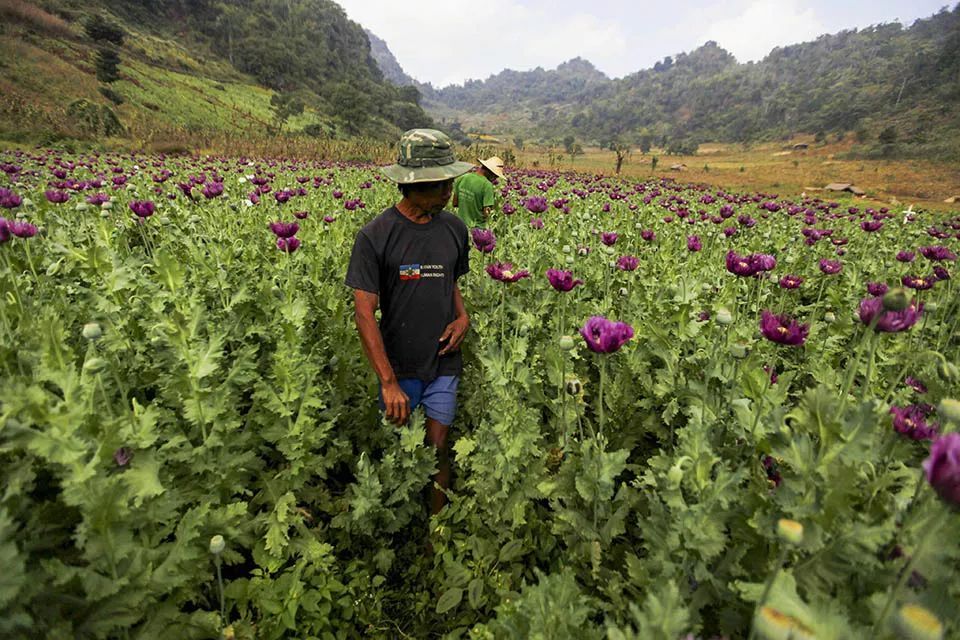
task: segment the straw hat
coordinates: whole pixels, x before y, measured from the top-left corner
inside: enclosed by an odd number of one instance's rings
[[[504,163],[502,159],[496,156],[493,156],[487,159],[478,159],[478,162],[500,178],[505,180],[505,175],[503,171]]]
[[[440,181],[458,177],[474,167],[470,163],[457,161],[453,153],[451,141],[447,135],[435,129],[410,129],[400,137],[398,158],[396,164],[380,168],[382,173],[395,182],[403,184]]]

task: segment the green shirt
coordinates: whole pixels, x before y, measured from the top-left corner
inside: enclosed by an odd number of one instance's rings
[[[467,173],[455,180],[454,189],[458,203],[458,215],[469,228],[485,227],[486,223],[483,213],[484,207],[493,207],[495,203],[494,189],[492,183],[485,177],[476,173]]]

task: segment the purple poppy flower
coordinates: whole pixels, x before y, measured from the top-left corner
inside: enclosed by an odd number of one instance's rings
[[[124,467],[128,465],[132,459],[133,455],[133,451],[127,447],[120,447],[113,453],[113,458],[118,467]]]
[[[869,233],[874,232],[880,230],[883,226],[883,222],[874,220],[864,220],[860,225],[862,230]]]
[[[650,230],[642,230],[640,235],[642,239],[648,242],[655,241],[656,235],[654,231]]]
[[[204,197],[208,199],[212,199],[222,195],[224,191],[223,183],[215,181],[205,184],[201,191]]]
[[[907,275],[902,278],[902,282],[903,286],[920,291],[924,290],[928,290],[933,287],[937,280],[937,277],[918,277]]]
[[[300,247],[301,243],[299,239],[295,237],[277,237],[276,244],[277,248],[287,253],[293,253]]]
[[[529,271],[522,269],[514,272],[512,263],[508,262],[502,263],[493,263],[486,266],[486,271],[491,278],[506,283],[513,283],[519,280],[530,276]]]
[[[937,245],[935,246],[920,247],[920,253],[929,260],[938,261],[954,261],[958,258],[950,249],[944,246]]]
[[[907,330],[915,324],[922,313],[923,305],[921,304],[919,308],[913,303],[901,311],[888,311],[883,309],[883,297],[870,297],[862,300],[859,306],[859,316],[862,323],[868,326],[874,323],[874,330],[878,332],[886,332],[893,333]]]
[[[698,322],[706,322],[710,320],[712,316],[710,310],[703,310],[698,313],[697,318]]]
[[[278,204],[283,204],[289,201],[292,195],[289,191],[285,190],[281,190],[274,193],[275,199]]]
[[[133,201],[128,204],[130,209],[136,216],[142,219],[149,217],[155,213],[156,205],[151,201]]]
[[[762,460],[762,465],[769,481],[773,484],[775,488],[779,487],[782,482],[782,477],[779,471],[779,465],[776,459],[769,455],[765,455]]]
[[[34,225],[25,221],[11,220],[6,223],[10,233],[15,236],[24,239],[33,237],[38,233],[38,228]]]
[[[899,251],[896,256],[896,260],[907,263],[913,262],[915,258],[915,253],[908,251]]]
[[[333,216],[329,215],[325,215],[322,219],[324,223],[328,224],[332,224],[337,219]]]
[[[748,277],[752,276],[757,272],[751,263],[750,256],[742,256],[731,250],[727,252],[725,260],[727,270],[735,275],[743,277]]]
[[[687,247],[688,251],[693,252],[699,252],[702,248],[702,243],[698,235],[692,235],[687,237]]]
[[[762,335],[768,339],[779,344],[798,346],[804,344],[809,331],[809,324],[800,323],[784,315],[778,315],[764,309],[761,314],[760,329]]]
[[[543,219],[538,217],[531,219],[530,224],[531,227],[538,230],[543,229],[544,225]]]
[[[796,289],[800,287],[804,281],[803,277],[788,274],[781,277],[779,284],[781,288],[788,289]]]
[[[548,208],[548,202],[546,198],[541,196],[532,196],[523,200],[522,203],[527,210],[532,213],[537,214],[545,212]]]
[[[947,269],[939,265],[935,265],[933,268],[933,277],[938,281],[950,280],[950,275]]]
[[[4,188],[0,188],[0,207],[8,209],[14,209],[22,204],[22,198],[11,190]]]
[[[748,259],[755,272],[759,273],[773,270],[777,264],[776,258],[774,256],[767,254],[751,254]]]
[[[511,203],[508,202],[503,205],[502,210],[505,215],[511,215],[515,213],[516,209]]]
[[[86,199],[87,203],[95,206],[99,206],[106,202],[110,201],[110,197],[103,193],[96,193],[88,196]]]
[[[960,505],[960,433],[949,433],[935,439],[932,443],[929,456],[923,463],[923,467],[927,480],[940,497],[955,507]]]
[[[59,204],[64,203],[68,201],[70,197],[69,193],[64,191],[50,190],[45,191],[45,196],[48,201],[55,204]]]
[[[344,195],[344,194],[341,190],[337,189],[335,189],[331,194],[334,199],[341,199]]]
[[[619,236],[616,232],[602,232],[600,235],[601,242],[607,246],[613,246],[616,242]]]
[[[725,237],[732,237],[738,233],[738,228],[730,226],[723,229],[723,233]]]
[[[867,289],[868,293],[872,296],[881,296],[885,294],[889,289],[887,283],[871,282],[867,284]]]
[[[293,213],[294,217],[301,220],[305,219],[309,216],[309,212],[307,211],[298,211]]]
[[[276,221],[268,224],[269,229],[279,238],[284,239],[293,237],[299,230],[299,224],[295,222],[288,222]]]
[[[617,261],[617,266],[620,270],[627,271],[633,271],[637,269],[639,265],[639,260],[637,257],[630,255],[623,255]]]
[[[484,253],[490,253],[495,249],[497,241],[494,232],[489,230],[480,228],[476,228],[472,230],[472,240],[477,250]]]
[[[0,219],[0,244],[7,242],[11,236],[9,225],[9,221],[1,216]]]
[[[583,280],[579,279],[574,279],[572,272],[554,269],[548,269],[546,275],[551,286],[558,292],[568,292],[577,286],[583,284]]]
[[[580,329],[580,333],[590,350],[596,353],[612,353],[617,351],[629,340],[634,336],[634,329],[627,323],[611,321],[601,316],[593,316],[587,320],[586,324]]]
[[[927,391],[927,387],[919,380],[911,376],[907,376],[904,381],[905,385],[909,387],[914,391],[919,394],[925,394]]]
[[[914,440],[932,439],[938,433],[939,423],[927,424],[928,411],[921,405],[911,405],[906,407],[891,407],[890,412],[893,417],[893,427],[900,434]]]
[[[819,262],[819,267],[822,273],[829,275],[838,274],[842,269],[842,262],[826,259],[821,259]]]

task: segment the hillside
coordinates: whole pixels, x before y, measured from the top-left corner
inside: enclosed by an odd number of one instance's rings
[[[233,2],[158,0],[135,2],[127,0],[47,0],[40,2],[1,0],[0,11],[0,139],[28,142],[115,136],[147,141],[226,134],[245,138],[298,132],[325,138],[345,138],[361,135],[389,139],[404,129],[431,122],[418,105],[419,94],[387,83],[371,55],[370,44],[361,27],[347,19],[341,7],[330,0],[240,0]],[[91,35],[90,22],[100,16],[111,29]],[[104,75],[103,56],[117,58],[114,72]]]
[[[743,142],[780,139],[799,133],[835,138],[855,131],[861,153],[879,155],[915,155],[957,158],[960,124],[954,114],[960,106],[960,5],[905,27],[895,23],[825,35],[812,42],[778,48],[758,63],[741,63],[712,41],[691,52],[667,57],[653,67],[616,80],[608,80],[587,61],[573,60],[553,70],[505,71],[484,80],[424,92],[424,104],[434,116],[461,121],[466,129],[521,136],[552,143],[569,134],[586,143],[607,144],[613,141],[660,146],[676,152],[688,152],[704,141]]]

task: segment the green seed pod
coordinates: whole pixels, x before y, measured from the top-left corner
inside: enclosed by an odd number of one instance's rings
[[[563,245],[562,249],[561,249],[563,253],[568,254],[572,252],[572,248],[571,245],[567,244]]]
[[[836,322],[836,317],[834,313],[832,312],[826,312],[824,315],[824,321],[831,324],[835,322]]]
[[[566,381],[566,391],[568,395],[576,396],[582,393],[583,389],[582,384],[579,379],[575,378],[571,378]]]
[[[934,301],[930,301],[923,304],[923,311],[926,313],[935,313],[938,309],[938,303]]]
[[[569,335],[565,335],[560,338],[559,343],[560,348],[564,351],[572,351],[575,347],[575,342],[573,337]]]
[[[943,625],[936,615],[920,605],[914,604],[905,604],[899,609],[896,621],[896,625],[900,633],[899,637],[909,640],[942,640],[944,632]]]
[[[96,322],[89,322],[84,325],[82,331],[83,337],[88,340],[98,340],[102,335],[102,327]]]
[[[109,219],[110,215],[111,214],[107,211],[101,211],[100,216],[101,218],[105,219]]]
[[[719,324],[724,325],[729,325],[733,322],[733,318],[731,312],[724,307],[722,307],[717,310],[716,315],[716,320]]]
[[[940,378],[946,382],[952,382],[958,380],[960,377],[960,371],[956,365],[951,362],[945,361],[941,361],[937,367],[937,372]]]
[[[945,398],[940,401],[937,411],[940,417],[945,421],[960,424],[960,400],[949,398]]]
[[[161,225],[167,226],[171,224],[171,220],[168,216],[164,215],[165,216],[160,216],[158,219]]]
[[[80,202],[75,205],[75,210],[80,212],[87,211],[90,207],[89,203],[84,202]]]
[[[747,353],[747,345],[740,343],[732,343],[729,348],[730,355],[736,358],[742,358],[746,357]]]
[[[225,541],[223,535],[214,535],[209,542],[209,551],[214,555],[220,555],[224,551],[225,547]]]
[[[96,373],[104,369],[108,364],[106,360],[98,357],[94,357],[84,361],[83,369],[91,373]]]
[[[565,263],[568,265],[572,265],[575,263],[575,259],[572,255],[568,255],[565,259]]]
[[[901,311],[907,308],[910,304],[910,295],[904,288],[898,287],[889,290],[883,297],[882,302],[884,310],[891,311]]]
[[[113,205],[112,201],[109,200],[104,202],[100,205],[102,210],[108,210],[112,209]]]

